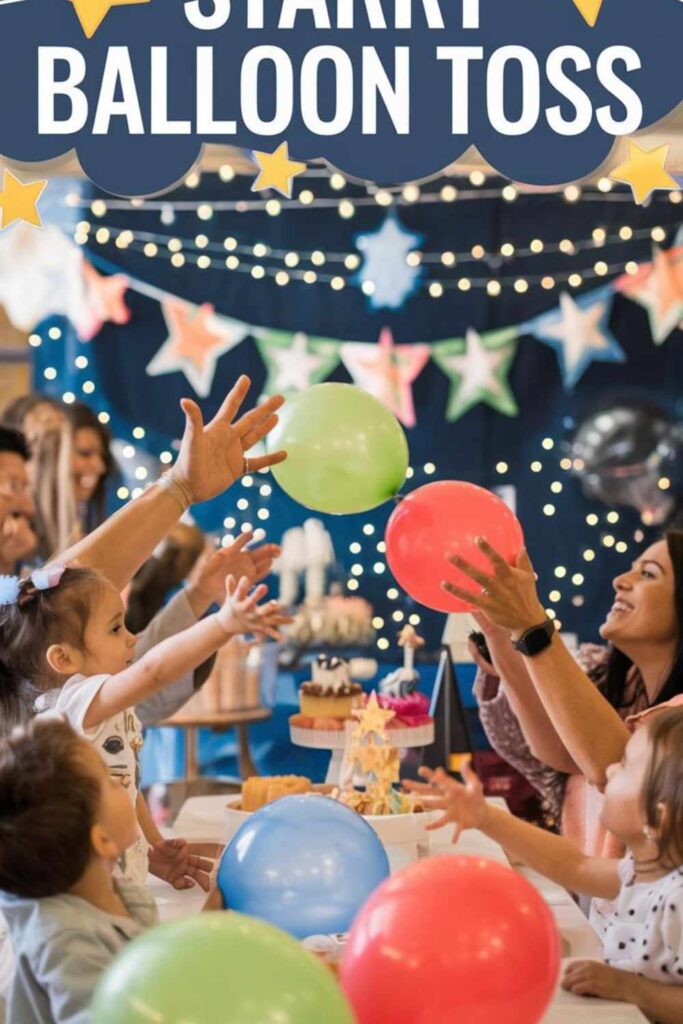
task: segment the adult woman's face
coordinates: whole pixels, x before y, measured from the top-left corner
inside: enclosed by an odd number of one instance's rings
[[[34,446],[45,433],[54,430],[59,431],[67,422],[66,414],[48,402],[38,402],[24,417],[22,428],[30,447]]]
[[[72,462],[72,474],[76,502],[86,502],[91,499],[96,490],[101,478],[106,473],[105,454],[101,437],[97,430],[89,427],[84,427],[76,430],[74,434],[74,448]]]
[[[630,570],[614,579],[615,597],[613,605],[600,631],[600,635],[628,655],[631,648],[638,648],[645,644],[656,644],[675,643],[678,635],[678,626],[674,603],[675,578],[667,541],[661,540],[648,548],[633,564]]]

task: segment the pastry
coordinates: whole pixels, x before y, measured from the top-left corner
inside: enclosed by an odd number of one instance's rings
[[[353,708],[359,705],[363,687],[351,681],[348,662],[342,658],[319,655],[312,666],[312,681],[302,684],[299,692],[302,715],[314,719],[347,719],[351,717]]]
[[[259,777],[249,777],[242,785],[241,811],[252,812],[257,810],[266,804],[283,797],[311,792],[313,788],[309,778],[292,775],[287,776]]]

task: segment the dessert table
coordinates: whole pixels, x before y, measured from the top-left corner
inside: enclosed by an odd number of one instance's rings
[[[565,890],[529,869],[518,865],[513,865],[536,887],[551,909],[561,935],[564,963],[569,959],[584,958],[602,959],[600,943],[581,910]],[[647,1024],[647,1020],[636,1007],[621,1003],[577,997],[558,988],[554,1000],[543,1020],[543,1024]],[[176,835],[195,841],[222,842],[224,838],[224,816],[226,797],[220,796],[190,798],[181,809],[173,830]],[[475,831],[465,832],[455,847],[450,842],[450,831],[446,828],[440,832],[427,833],[429,848],[422,851],[424,855],[468,855],[485,857],[506,865],[510,863],[502,848],[483,834]],[[158,901],[160,917],[165,920],[181,917],[200,910],[206,896],[197,890],[176,892],[160,881],[150,878],[151,887]],[[407,863],[406,850],[389,846],[387,850],[392,870],[397,870]],[[502,801],[492,800],[493,804],[504,805]]]

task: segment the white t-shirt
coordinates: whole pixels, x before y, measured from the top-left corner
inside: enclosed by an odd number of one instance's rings
[[[605,962],[618,969],[638,974],[660,983],[683,984],[683,866],[653,881],[636,882],[634,861],[630,854],[618,863],[622,887],[616,900],[592,899],[590,922],[602,941]]]
[[[89,677],[74,674],[61,688],[48,691],[35,700],[35,711],[40,714],[47,712],[65,717],[76,731],[93,744],[100,754],[112,777],[119,779],[135,808],[139,787],[139,752],[143,743],[140,723],[134,709],[128,709],[104,721],[94,728],[85,729],[83,723],[90,705],[109,676],[103,674]],[[145,885],[148,869],[148,844],[140,832],[138,840],[122,857],[119,866],[119,877],[138,885]]]

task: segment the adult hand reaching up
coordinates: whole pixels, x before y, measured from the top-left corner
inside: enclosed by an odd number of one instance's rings
[[[191,399],[183,399],[181,405],[186,417],[186,422],[179,455],[170,475],[185,492],[191,504],[207,501],[223,492],[245,473],[254,472],[277,464],[287,459],[284,451],[248,459],[245,454],[267,435],[279,421],[276,412],[284,402],[283,396],[273,396],[236,420],[251,383],[248,377],[241,376],[226,397],[218,412],[209,423],[205,424],[199,406]]]

